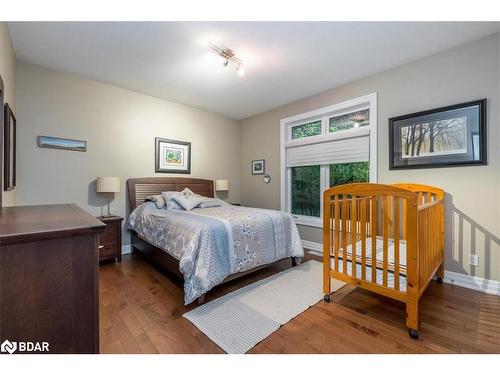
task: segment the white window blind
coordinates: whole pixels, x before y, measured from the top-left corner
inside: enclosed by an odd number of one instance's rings
[[[315,165],[324,165],[351,162],[369,161],[369,150],[370,148],[369,135],[345,139],[333,140],[304,145],[290,146],[286,147],[286,167],[291,167]]]

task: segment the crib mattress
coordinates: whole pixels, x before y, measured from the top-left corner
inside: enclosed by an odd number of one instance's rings
[[[406,241],[400,239],[399,244],[399,262],[400,266],[406,267]],[[383,262],[383,240],[381,236],[376,237],[376,258],[377,262]],[[388,241],[388,260],[389,264],[394,265],[394,258],[395,248],[393,239],[389,238]],[[367,259],[371,259],[372,251],[371,253],[372,239],[373,238],[369,237],[366,240],[366,253]],[[362,248],[362,241],[358,241],[356,244],[356,254],[359,258]],[[347,245],[347,251],[349,255],[352,255],[352,245]],[[340,251],[339,258],[341,254]]]
[[[399,282],[401,291],[406,291],[406,241],[400,239],[399,244],[399,250],[400,278]],[[380,268],[383,261],[383,239],[379,235],[376,239],[376,283],[382,286],[383,280],[383,270],[378,268]],[[371,254],[372,238],[368,237],[366,240],[366,258],[368,263],[365,267],[367,281],[374,282],[371,278],[372,274],[371,267]],[[389,270],[394,270],[394,258],[395,248],[393,239],[388,239],[388,266]],[[362,271],[360,256],[362,249],[362,241],[358,241],[356,244],[356,254],[358,261],[356,265],[356,278],[361,279]],[[347,249],[348,256],[347,263],[348,276],[352,276],[352,246],[348,244]],[[394,283],[395,277],[393,273],[389,271],[388,276],[388,287],[394,288]],[[339,249],[339,270],[343,269],[342,249]],[[331,269],[334,269],[334,258],[332,255],[331,264]]]

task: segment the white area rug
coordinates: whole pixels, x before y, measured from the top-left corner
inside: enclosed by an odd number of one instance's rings
[[[240,354],[245,353],[280,327],[323,298],[322,283],[322,263],[312,260],[293,268],[254,283],[196,308],[182,315],[190,321],[227,353],[234,354]],[[346,284],[332,279],[332,289],[334,292]]]

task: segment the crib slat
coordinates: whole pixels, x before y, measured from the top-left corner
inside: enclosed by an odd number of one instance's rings
[[[405,199],[403,199],[402,218],[402,238],[406,240],[407,238],[408,233],[407,232],[407,200]]]
[[[335,245],[334,263],[335,271],[339,271],[338,270],[339,244],[340,222],[340,210],[339,197],[337,194],[335,197],[334,210],[335,230],[334,247]]]
[[[347,219],[347,213],[349,205],[346,196],[343,196],[342,203],[341,213],[342,217],[342,260],[343,269],[342,272],[347,275]]]
[[[361,243],[361,276],[362,280],[366,280],[366,237],[367,229],[366,216],[367,200],[363,198],[360,203],[360,221]]]
[[[378,224],[377,226],[378,216],[378,196],[376,195],[372,198],[372,202],[371,209],[372,209],[371,216],[371,282],[377,284],[376,277],[376,248],[377,230]]]
[[[389,224],[388,213],[389,201],[390,197],[384,195],[382,198],[383,205],[382,203],[382,225],[383,247],[383,285],[387,287],[388,277],[388,236]]]
[[[387,226],[388,224],[388,236],[392,236],[393,218],[392,198],[392,196],[387,196],[387,217],[388,221]]]
[[[335,234],[334,227],[334,206],[330,200],[329,208],[328,212],[329,212],[328,224],[330,225],[329,248],[329,259],[328,261],[329,265],[330,270],[331,268],[331,257],[333,253],[334,243],[334,238]]]
[[[351,267],[352,265],[351,274],[352,277],[356,277],[356,252],[357,240],[356,236],[357,230],[356,225],[357,227],[357,200],[353,195],[351,203],[351,213],[350,211],[351,219],[351,229],[350,227],[351,235]]]
[[[400,213],[399,204],[400,198],[396,197],[394,199],[394,289],[398,291],[400,290],[400,248],[400,236],[399,232],[400,220]]]

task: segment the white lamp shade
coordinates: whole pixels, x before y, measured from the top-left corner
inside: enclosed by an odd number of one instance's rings
[[[97,177],[96,190],[99,193],[116,193],[120,192],[120,177]]]
[[[215,190],[218,191],[228,191],[229,189],[229,181],[227,180],[216,180],[215,183]]]

